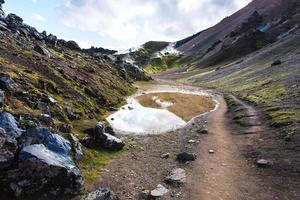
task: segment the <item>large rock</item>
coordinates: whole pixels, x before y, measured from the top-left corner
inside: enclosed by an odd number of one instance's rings
[[[52,45],[56,46],[58,38],[56,38],[58,37],[52,34],[49,34],[46,38],[46,40],[45,38],[46,43],[52,44]]]
[[[9,29],[13,30],[17,30],[21,25],[22,27],[23,21],[24,20],[20,17],[14,14],[9,14],[6,18],[6,22],[9,28]]]
[[[105,188],[100,188],[90,193],[85,197],[84,197],[80,200],[115,200],[118,198],[115,198],[111,191],[109,189]]]
[[[7,137],[13,138],[17,138],[21,136],[23,132],[23,130],[18,127],[18,124],[14,117],[10,113],[4,112],[2,113],[0,113],[0,128],[4,129],[6,133]]]
[[[47,57],[47,58],[51,58],[52,57],[50,53],[45,47],[38,45],[37,44],[34,48],[34,51],[38,52],[38,53]]]
[[[68,156],[70,155],[71,149],[71,143],[60,135],[51,133],[48,128],[42,127],[34,127],[30,128],[24,133],[20,139],[20,146],[23,147],[29,146],[35,144],[41,144],[45,145],[48,149],[61,155]]]
[[[19,155],[18,170],[13,173],[11,173],[9,177],[11,181],[10,185],[11,189],[15,194],[18,198],[29,197],[34,198],[41,194],[45,197],[50,196],[56,196],[70,194],[77,194],[81,191],[83,184],[83,180],[79,170],[76,166],[72,159],[68,156],[53,151],[48,148],[42,144],[36,144],[29,146],[25,147],[20,151]]]
[[[178,153],[176,160],[181,163],[184,163],[196,160],[197,156],[196,154],[184,152],[179,154]]]
[[[121,150],[125,145],[123,141],[118,138],[114,136],[109,134],[110,133],[105,133],[105,126],[104,122],[98,122],[95,128],[94,135],[94,139],[97,145],[99,145],[104,148],[110,150],[116,151],[117,150]]]
[[[179,186],[185,183],[186,183],[186,174],[185,170],[180,168],[175,168],[177,169],[173,169],[171,173],[167,176],[165,180],[166,182],[167,183],[174,186]]]
[[[2,90],[11,92],[13,90],[14,86],[14,82],[10,77],[9,75],[4,74],[0,74],[0,89],[2,89]]]
[[[115,151],[120,150],[125,146],[124,142],[120,139],[107,133],[103,133],[105,134],[100,135],[96,141],[98,143],[104,148],[110,150]]]
[[[105,123],[101,121],[100,122],[99,121],[95,127],[95,131],[94,129],[96,140],[97,138],[97,136],[105,133]]]
[[[13,164],[15,156],[15,155],[17,152],[17,143],[16,139],[12,138],[7,136],[6,132],[4,129],[0,128],[0,170],[2,170],[9,167]]]

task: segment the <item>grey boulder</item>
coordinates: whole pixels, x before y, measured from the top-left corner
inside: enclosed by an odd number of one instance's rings
[[[13,190],[17,197],[21,198],[24,197],[34,197],[35,195],[43,193],[46,196],[56,196],[70,194],[77,194],[81,191],[83,184],[83,179],[78,168],[70,157],[63,154],[60,154],[49,149],[45,145],[41,144],[37,144],[25,147],[20,151],[19,156],[19,160],[18,162],[19,166],[18,171],[11,174],[10,179],[12,180],[10,184],[11,189]]]
[[[124,142],[120,139],[107,133],[100,134],[97,138],[96,142],[102,147],[106,149],[114,151],[119,150],[120,150],[125,146]]]
[[[14,14],[8,14],[8,16],[6,18],[6,22],[9,28],[9,29],[16,30],[21,26],[22,26],[23,22],[23,19],[20,17]]]
[[[51,133],[48,128],[42,127],[32,127],[27,130],[22,136],[20,140],[20,146],[23,147],[29,146],[35,144],[41,144],[45,145],[48,149],[61,155],[66,156],[70,155],[71,147],[71,145],[69,141],[65,139],[61,136],[60,135]]]
[[[17,138],[21,136],[23,132],[23,130],[18,127],[18,124],[14,117],[14,116],[9,113],[5,112],[1,112],[3,113],[0,113],[0,128],[4,129],[6,133],[7,137],[13,138]]]
[[[125,146],[124,142],[120,139],[108,133],[105,133],[105,126],[104,122],[98,122],[95,128],[94,133],[94,137],[96,144],[106,149],[116,151],[116,150],[120,150]]]

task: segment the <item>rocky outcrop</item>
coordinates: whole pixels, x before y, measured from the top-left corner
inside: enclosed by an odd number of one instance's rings
[[[83,185],[83,179],[78,168],[71,157],[71,143],[59,135],[51,133],[47,128],[33,127],[22,134],[18,141],[11,136],[17,135],[7,131],[0,129],[0,168],[7,170],[1,172],[0,176],[5,178],[1,178],[0,185],[4,185],[4,190],[12,191],[12,194],[19,198],[40,198],[41,192],[46,199],[50,196],[69,195],[77,194],[80,192]],[[15,167],[7,168],[12,165]]]
[[[0,19],[1,19],[5,17],[5,14],[3,10],[2,9],[2,4],[6,3],[5,2],[4,0],[0,0]]]
[[[113,194],[109,189],[105,188],[100,188],[90,193],[85,197],[80,200],[117,200],[117,198],[115,198]]]
[[[20,151],[18,164],[19,166],[17,170],[10,174],[9,178],[12,180],[10,186],[13,192],[19,197],[36,196],[37,193],[44,193],[45,196],[55,196],[69,194],[77,194],[81,189],[83,184],[83,180],[79,170],[74,163],[70,157],[65,155],[64,152],[56,151],[56,152],[51,150],[42,144],[36,144],[25,147]]]
[[[8,14],[8,16],[6,18],[6,22],[8,26],[8,28],[12,30],[13,31],[17,31],[17,29],[21,27],[23,23],[23,19],[20,17],[14,14]]]

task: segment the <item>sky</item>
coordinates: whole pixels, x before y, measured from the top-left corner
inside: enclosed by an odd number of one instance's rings
[[[247,5],[251,0],[7,0],[3,7],[6,14],[10,13],[14,13],[23,18],[25,23],[35,27],[40,31],[46,30],[48,33],[52,33],[60,38],[67,40],[74,40],[83,48],[88,48],[92,46],[109,48],[119,50],[138,46],[148,41],[177,41],[212,26],[241,8]]]

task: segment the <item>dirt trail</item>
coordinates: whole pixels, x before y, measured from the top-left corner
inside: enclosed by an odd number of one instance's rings
[[[269,188],[260,184],[260,180],[255,175],[255,168],[248,163],[241,154],[237,146],[233,140],[233,136],[230,132],[228,122],[225,117],[227,109],[226,103],[223,98],[219,96],[218,99],[220,103],[219,108],[208,117],[208,124],[209,134],[201,140],[201,143],[198,147],[199,158],[195,161],[191,178],[191,180],[188,184],[188,191],[190,195],[188,199],[195,200],[228,200],[273,199],[277,198],[271,194],[274,192],[269,191]],[[243,104],[247,110],[249,115],[258,117],[256,111],[251,107]],[[261,130],[259,125],[255,125],[256,128],[249,131],[254,131]],[[215,154],[208,154],[209,149],[215,150]],[[252,118],[255,122],[259,119],[256,118]]]

